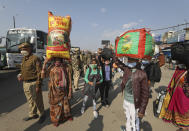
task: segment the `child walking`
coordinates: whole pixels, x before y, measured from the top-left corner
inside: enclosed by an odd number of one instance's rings
[[[93,113],[95,118],[99,117],[98,116],[98,113],[96,109],[96,100],[95,96],[98,89],[99,89],[101,93],[102,92],[101,85],[101,84],[103,81],[102,73],[101,69],[97,66],[97,62],[95,58],[93,58],[91,64],[90,63],[89,67],[86,72],[85,77],[85,82],[86,82],[84,90],[84,97],[82,106],[81,111],[82,115],[84,113],[86,105],[86,103],[88,99],[88,97],[91,97],[93,102]],[[103,96],[101,96],[101,100],[102,98]],[[102,95],[102,93],[100,94]]]

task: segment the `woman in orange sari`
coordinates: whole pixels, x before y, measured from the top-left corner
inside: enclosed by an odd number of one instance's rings
[[[71,78],[71,74],[67,65],[65,64],[63,64],[62,59],[58,58],[55,58],[55,60],[54,64],[50,66],[46,72],[47,75],[49,75],[49,98],[50,110],[50,114],[51,120],[55,127],[59,125],[61,121],[68,120],[66,119],[72,120],[70,109],[69,101],[68,101],[71,97],[72,85]],[[42,74],[42,78],[44,78],[45,74],[45,67],[48,60],[45,60],[43,67]]]
[[[169,96],[169,100],[167,104],[168,105],[162,105],[168,108],[165,109],[165,112],[160,114],[161,117],[164,121],[173,123],[175,125],[181,129],[178,129],[178,131],[184,131],[189,129],[189,74],[188,70],[189,68],[187,68],[183,65],[180,64],[175,71],[175,72],[172,78],[168,87],[168,92],[167,96]]]

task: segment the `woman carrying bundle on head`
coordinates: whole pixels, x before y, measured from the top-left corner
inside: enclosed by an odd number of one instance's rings
[[[188,43],[176,43],[178,44],[174,44],[171,48],[171,56],[173,60],[175,60],[178,65],[168,86],[168,91],[164,99],[164,101],[162,107],[161,112],[159,117],[163,119],[164,121],[172,123],[180,128],[180,129],[177,130],[187,131],[189,128],[189,72],[188,74],[189,68],[189,47]]]
[[[54,125],[54,126],[58,126],[62,121],[67,120],[67,119],[72,120],[71,114],[70,111],[69,99],[71,99],[72,93],[72,86],[71,75],[70,71],[68,67],[63,60],[64,59],[58,58],[53,58],[54,60],[52,65],[48,67],[47,71],[45,68],[48,61],[51,61],[47,59],[46,59],[43,66],[41,77],[44,78],[46,77],[44,76],[49,76],[49,85],[48,83],[49,89],[49,98],[50,110],[50,114],[51,120]]]

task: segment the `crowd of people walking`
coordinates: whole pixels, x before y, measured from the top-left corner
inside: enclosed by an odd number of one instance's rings
[[[93,53],[89,51],[81,51],[77,48],[71,52],[71,60],[67,60],[59,58],[46,59],[42,64],[41,60],[31,52],[32,46],[28,43],[24,42],[19,47],[24,57],[22,62],[21,71],[18,75],[18,80],[23,82],[23,89],[29,105],[29,114],[24,120],[26,121],[40,117],[38,123],[42,123],[46,120],[46,115],[44,112],[44,107],[42,93],[42,80],[47,77],[49,78],[48,85],[49,93],[48,95],[50,107],[50,117],[54,126],[58,126],[62,121],[73,120],[71,109],[70,100],[74,91],[82,90],[79,86],[79,79],[83,76],[85,83],[83,93],[83,100],[81,108],[81,115],[85,112],[87,99],[92,97],[94,119],[98,117],[98,112],[96,106],[96,101],[97,99],[96,94],[99,89],[100,92],[101,106],[109,106],[110,102],[109,99],[109,90],[112,85],[113,72],[119,69],[123,71],[122,83],[119,88],[121,88],[124,95],[123,106],[126,117],[126,123],[124,129],[122,126],[121,130],[132,131],[140,131],[140,120],[144,117],[150,94],[150,87],[151,83],[158,79],[157,73],[152,72],[147,65],[152,65],[152,60],[141,60],[128,57],[126,62],[117,57],[112,52],[112,57],[107,57],[102,54],[103,49],[99,49],[97,53]],[[165,121],[173,123],[183,130],[187,130],[189,126],[189,80],[188,65],[178,63],[178,66],[168,86],[168,92],[164,100],[160,117]],[[157,66],[152,66],[157,69],[154,71],[158,73]],[[155,73],[156,79],[152,79],[152,78]],[[161,56],[157,52],[156,56]],[[154,58],[158,60],[158,57]]]

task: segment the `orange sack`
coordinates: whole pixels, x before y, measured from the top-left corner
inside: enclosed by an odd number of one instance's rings
[[[71,30],[71,17],[69,16],[63,17],[59,16],[55,16],[50,12],[48,12],[48,31],[47,46],[46,55],[49,60],[52,57],[57,57],[66,59],[70,59],[70,49],[71,47],[70,42],[70,38],[69,38]]]

